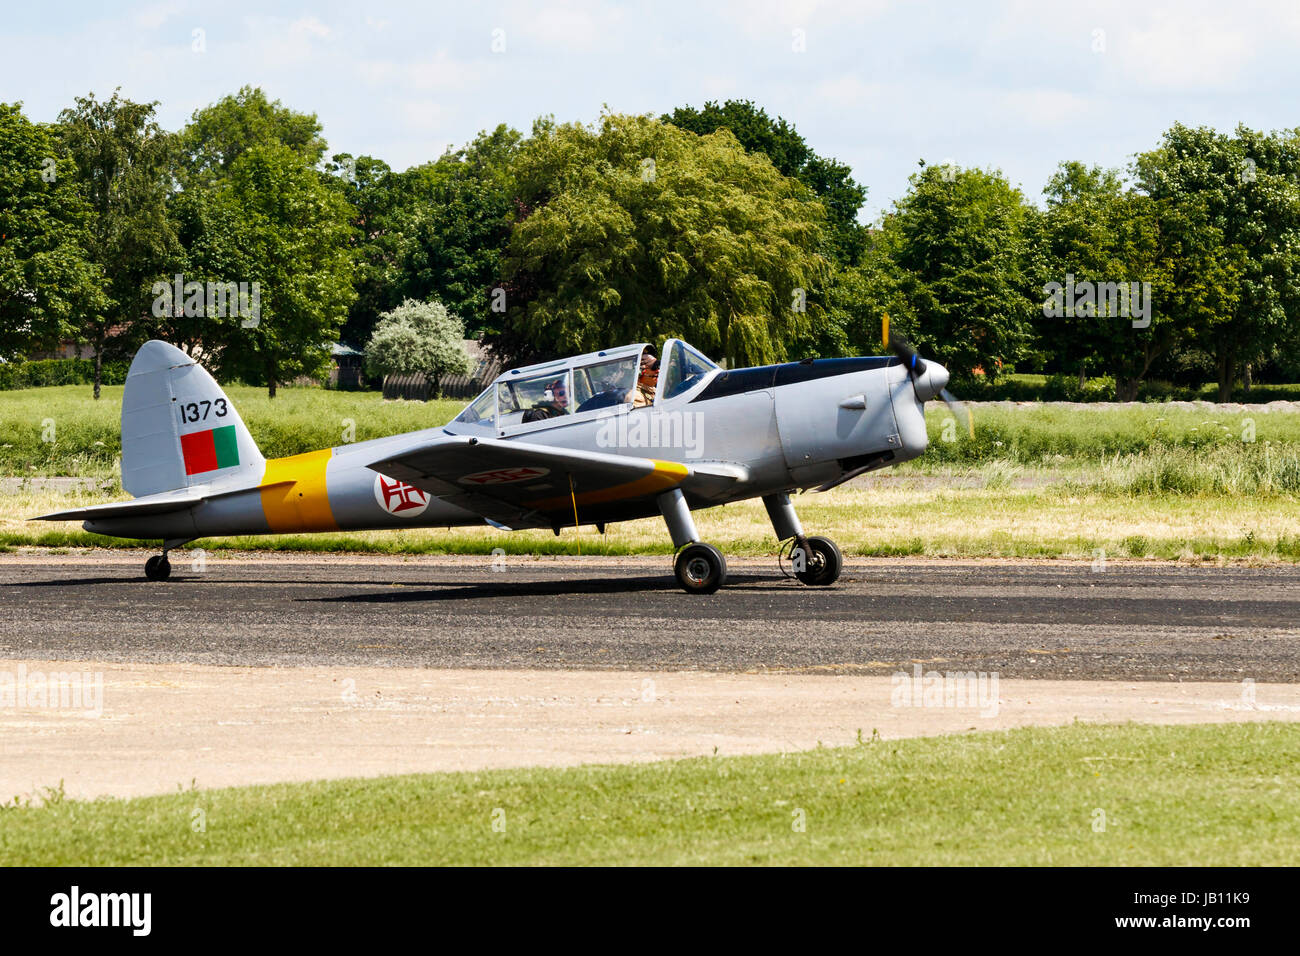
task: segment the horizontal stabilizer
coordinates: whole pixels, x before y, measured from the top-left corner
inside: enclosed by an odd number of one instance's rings
[[[204,493],[195,489],[186,489],[146,496],[132,500],[117,502],[37,516],[27,520],[63,521],[80,520],[96,520],[125,517],[142,517],[183,511],[206,501],[247,492],[248,488],[235,487],[217,492]],[[258,486],[255,490],[261,492],[272,488],[294,484],[292,480],[282,480]]]
[[[117,502],[37,516],[28,520],[58,521],[93,520],[122,517],[140,517],[184,510],[203,501],[205,497],[187,491],[181,494],[171,493],[150,496],[129,501]]]

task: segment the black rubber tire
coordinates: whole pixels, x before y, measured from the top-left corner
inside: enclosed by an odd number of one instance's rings
[[[169,577],[171,569],[168,559],[163,555],[155,555],[147,560],[145,567],[145,575],[148,580],[153,581],[166,581]]]
[[[795,555],[800,547],[804,547],[806,556],[804,570],[796,572],[796,577],[806,585],[820,587],[830,586],[836,582],[841,574],[843,563],[842,555],[833,541],[827,538],[814,536],[806,539],[801,545],[796,545]]]
[[[677,556],[675,563],[675,573],[680,586],[689,594],[713,594],[725,583],[727,574],[725,558],[717,548],[707,544],[696,543],[687,546]]]

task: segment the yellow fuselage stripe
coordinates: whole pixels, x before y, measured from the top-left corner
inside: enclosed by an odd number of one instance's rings
[[[654,471],[634,481],[599,490],[579,493],[575,497],[565,496],[526,502],[527,506],[539,511],[550,511],[573,501],[575,505],[593,505],[637,498],[659,493],[676,486],[689,475],[689,469],[683,464],[656,460]]]
[[[334,530],[338,528],[329,503],[326,481],[326,469],[332,454],[332,448],[294,456],[268,460],[260,487],[261,503],[266,521],[272,532],[310,532]]]

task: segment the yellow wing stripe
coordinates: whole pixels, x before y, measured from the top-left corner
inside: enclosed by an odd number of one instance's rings
[[[265,518],[272,532],[308,532],[338,530],[329,502],[326,480],[326,469],[332,454],[332,448],[294,456],[268,460],[260,488],[261,502]]]
[[[681,483],[690,473],[688,467],[679,463],[654,460],[654,471],[633,481],[598,490],[577,493],[576,504],[580,506],[606,503],[648,496],[670,489]],[[543,512],[572,505],[573,499],[568,495],[525,502],[526,506]]]

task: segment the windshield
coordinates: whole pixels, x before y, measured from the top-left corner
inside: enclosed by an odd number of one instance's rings
[[[689,345],[677,339],[671,339],[666,345],[666,356],[662,363],[661,380],[661,393],[663,398],[669,398],[688,390],[696,384],[704,374],[717,368],[716,364]]]
[[[495,391],[494,387],[489,387],[476,398],[453,422],[463,424],[493,426],[495,421]]]

